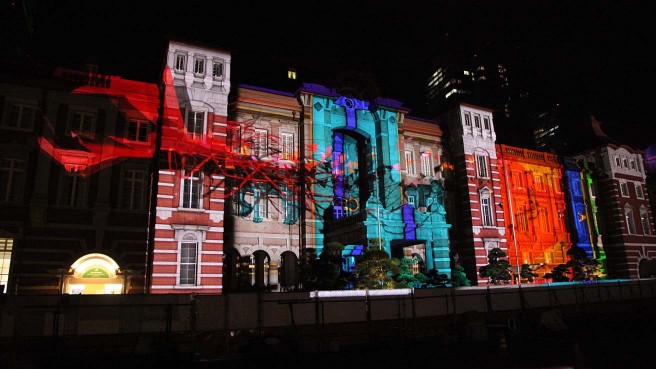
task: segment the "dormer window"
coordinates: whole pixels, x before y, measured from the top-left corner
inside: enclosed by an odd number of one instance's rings
[[[72,134],[93,134],[95,127],[95,114],[87,112],[73,111],[70,126],[70,130]]]

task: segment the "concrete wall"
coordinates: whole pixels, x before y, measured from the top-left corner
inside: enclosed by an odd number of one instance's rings
[[[413,294],[392,296],[370,295],[353,296],[342,292],[341,296],[312,298],[310,293],[279,293],[215,295],[113,295],[5,296],[0,302],[0,337],[78,336],[100,334],[128,334],[186,332],[233,331],[321,324],[352,323],[382,320],[396,320],[431,317],[440,317],[471,311],[481,312],[521,310],[523,300],[525,308],[535,309],[571,305],[580,305],[656,297],[656,279],[614,280],[587,284],[561,283],[537,285],[505,286],[428,289],[415,290]]]

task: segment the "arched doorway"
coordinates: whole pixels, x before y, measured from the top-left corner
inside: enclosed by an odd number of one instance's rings
[[[298,258],[292,251],[286,251],[281,254],[280,278],[280,285],[283,290],[290,290],[294,288],[297,284],[298,280],[297,270],[297,266]]]
[[[225,250],[224,263],[224,277],[223,281],[224,285],[224,291],[235,291],[239,289],[239,280],[240,262],[240,258],[239,254],[236,250],[232,249]]]
[[[62,283],[62,293],[75,294],[121,294],[125,292],[125,277],[121,273],[119,266],[113,259],[103,254],[93,253],[84,256],[80,258],[71,265],[68,275],[64,276]]]
[[[251,285],[256,288],[266,288],[269,284],[269,271],[270,257],[265,251],[259,250],[254,252],[252,257],[251,272]]]

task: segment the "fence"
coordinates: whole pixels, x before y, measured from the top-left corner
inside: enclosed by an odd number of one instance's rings
[[[412,336],[434,334],[444,328],[445,323],[456,321],[464,313],[474,312],[491,320],[508,314],[556,308],[588,313],[594,310],[608,310],[609,302],[628,303],[656,297],[656,279],[604,281],[591,284],[559,283],[550,284],[403,290],[396,295],[385,295],[378,291],[336,291],[326,294],[296,293],[257,293],[222,295],[112,295],[4,296],[0,321],[0,339],[57,340],[78,347],[83,342],[103,340],[110,350],[122,350],[128,353],[153,351],[160,347],[175,346],[177,350],[195,353],[199,357],[228,355],[257,340],[286,340],[301,349],[321,350],[333,344],[343,345],[395,338],[407,339]]]

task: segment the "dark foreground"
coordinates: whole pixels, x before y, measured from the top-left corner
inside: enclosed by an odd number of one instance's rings
[[[319,333],[311,335],[294,332],[242,332],[243,339],[234,341],[225,351],[225,334],[198,334],[186,349],[174,344],[171,337],[159,342],[149,341],[148,350],[140,340],[127,352],[121,344],[131,338],[120,336],[75,337],[73,342],[70,337],[4,340],[0,349],[0,368],[90,368],[96,369],[113,368],[305,368],[502,368],[656,368],[656,299],[622,303],[552,310],[494,313],[469,312],[437,321],[395,322],[393,326],[371,327],[322,327]]]

